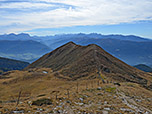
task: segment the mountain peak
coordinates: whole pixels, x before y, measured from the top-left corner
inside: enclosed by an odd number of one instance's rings
[[[68,43],[43,56],[39,59],[33,63],[28,66],[25,70],[27,70],[33,68],[51,68],[54,72],[58,72],[63,78],[74,80],[82,78],[95,78],[98,76],[97,71],[101,72],[102,74],[103,75],[109,78],[111,78],[118,81],[128,81],[145,85],[147,84],[147,81],[144,76],[144,72],[140,71],[135,68],[130,66],[118,59],[114,57],[97,45],[93,44],[91,44],[87,46],[82,46],[78,45],[73,42],[68,42]]]
[[[7,35],[9,36],[18,36],[14,33],[10,33],[10,34]]]
[[[60,50],[62,47],[64,50],[68,49],[73,48],[77,46],[78,46],[78,45],[71,41],[67,43],[56,49],[56,50]],[[55,51],[55,50],[54,49],[54,51]]]
[[[66,45],[78,45],[76,44],[75,43],[71,41],[65,44]]]
[[[20,36],[26,36],[30,37],[30,35],[26,33],[21,33],[17,35]]]

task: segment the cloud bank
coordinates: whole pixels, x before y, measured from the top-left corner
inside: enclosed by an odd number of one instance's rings
[[[12,0],[2,0],[4,1],[0,1],[0,29],[1,33],[19,32],[26,31],[39,28],[54,28],[63,27],[93,25],[108,25],[124,23],[130,23],[143,20],[152,20],[152,0],[134,0],[130,1],[126,0],[76,0]]]

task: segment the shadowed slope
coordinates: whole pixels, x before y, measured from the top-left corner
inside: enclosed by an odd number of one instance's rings
[[[27,62],[25,62],[11,59],[0,57],[0,71],[1,69],[0,73],[1,75],[2,70],[4,72],[12,70],[21,70],[28,66],[30,64]]]

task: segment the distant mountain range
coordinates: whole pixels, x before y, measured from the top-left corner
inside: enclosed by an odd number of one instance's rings
[[[3,72],[14,70],[21,70],[29,65],[29,63],[21,61],[19,61],[11,59],[4,58],[0,57],[0,74]]]
[[[136,68],[146,72],[152,72],[152,68],[148,66],[143,64],[141,64],[133,66],[136,67]]]
[[[0,40],[13,40],[11,41],[16,40],[31,40],[33,38],[28,34],[23,33],[19,34],[16,34],[12,33],[10,34],[0,35]]]
[[[72,41],[76,43],[81,45],[96,44],[100,46],[105,50],[114,56],[122,60],[128,64],[131,65],[142,64],[151,65],[152,63],[152,40],[132,35],[125,36],[123,35],[104,35],[95,33],[87,34],[80,33],[78,34],[66,34],[50,36],[45,36],[41,37],[37,36],[31,36],[27,34],[23,33],[21,34],[15,35],[17,34],[0,35],[0,44],[5,44],[0,47],[0,56],[7,57],[20,60],[31,62],[35,60],[45,53],[46,53],[70,41]],[[8,46],[11,41],[11,43],[12,47]]]

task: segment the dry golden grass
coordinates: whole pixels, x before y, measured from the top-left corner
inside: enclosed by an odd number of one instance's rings
[[[110,113],[126,113],[128,112],[121,109],[130,109],[135,112],[135,109],[131,108],[125,104],[122,99],[118,97],[117,91],[132,99],[139,105],[146,108],[147,110],[152,110],[152,92],[144,88],[137,84],[133,83],[126,83],[128,82],[121,83],[121,86],[117,86],[112,83],[108,83],[104,84],[98,78],[92,79],[86,79],[84,78],[80,80],[74,81],[69,81],[65,79],[61,79],[54,76],[55,74],[51,69],[47,68],[43,68],[39,69],[33,69],[29,71],[14,71],[7,76],[11,77],[7,79],[0,79],[0,112],[6,113],[10,113],[11,111],[16,110],[16,107],[20,110],[24,110],[24,113],[32,113],[39,112],[46,113],[51,112],[55,113],[55,112],[60,110],[64,111],[68,111],[68,113],[81,113],[83,112],[102,113],[102,111],[106,111]],[[32,102],[36,100],[43,98],[47,98],[52,100],[53,105],[45,105],[39,106],[31,105]],[[20,91],[21,91],[20,104],[16,106],[18,97]],[[114,81],[108,77],[105,77],[105,81],[109,80]],[[135,100],[141,100],[141,103]],[[48,73],[44,73],[44,71],[47,72]],[[69,91],[69,96],[67,95]],[[133,113],[132,111],[128,113]],[[101,87],[101,89],[97,87]],[[130,102],[129,100],[128,98],[128,102]],[[57,95],[57,100],[56,98]]]

